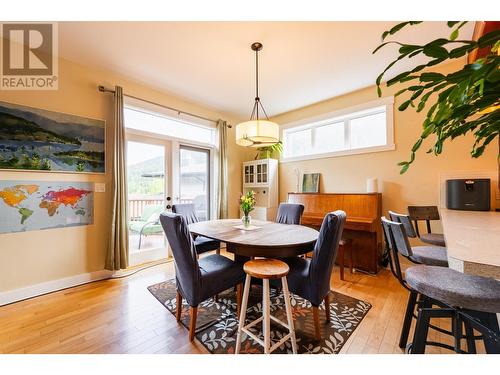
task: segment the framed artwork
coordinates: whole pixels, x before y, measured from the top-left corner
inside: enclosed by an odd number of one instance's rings
[[[57,182],[35,181],[0,181],[0,233],[7,233],[76,226],[93,224],[93,202],[94,198],[93,183],[87,182]]]
[[[29,107],[0,101],[0,169],[40,171],[79,172],[90,173],[105,173],[105,121]]]
[[[311,192],[312,193],[319,193],[319,185],[320,173],[312,173],[308,174],[303,174],[302,187],[302,192],[305,193]]]

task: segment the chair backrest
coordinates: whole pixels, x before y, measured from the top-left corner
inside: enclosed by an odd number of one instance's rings
[[[169,212],[165,212],[160,215],[160,220],[174,257],[177,283],[183,297],[190,303],[195,299],[201,288],[201,276],[195,248],[190,231],[189,232],[187,221],[183,215]]]
[[[319,233],[318,239],[314,248],[308,275],[311,291],[315,297],[316,301],[310,300],[314,304],[319,305],[330,289],[330,279],[335,260],[338,250],[339,243],[341,239],[346,219],[346,212],[338,210],[325,215]]]
[[[384,237],[390,253],[389,259],[390,263],[391,271],[404,287],[407,288],[407,286],[403,276],[399,259],[399,254],[400,254],[406,257],[413,255],[404,226],[401,222],[391,221],[384,217],[381,218],[383,229]]]
[[[301,217],[304,211],[304,205],[300,204],[286,203],[280,203],[276,219],[276,223],[289,224],[293,224],[300,225]]]
[[[415,223],[415,227],[417,236],[420,236],[419,231],[418,225],[418,221],[426,221],[427,232],[431,234],[431,230],[430,221],[433,220],[440,220],[439,212],[437,206],[408,206],[408,212],[410,217]]]
[[[402,214],[396,213],[392,211],[389,211],[389,214],[390,218],[393,222],[397,222],[402,223],[406,231],[407,236],[412,238],[416,238],[417,236],[412,223],[409,215]]]
[[[159,216],[160,213],[164,210],[162,205],[154,204],[149,204],[144,206],[140,217],[141,221],[150,221],[150,220],[153,216],[154,215]]]
[[[188,225],[194,223],[199,222],[199,220],[196,214],[195,208],[195,204],[175,204],[173,205],[172,206],[172,212],[175,213],[182,215],[185,219]]]

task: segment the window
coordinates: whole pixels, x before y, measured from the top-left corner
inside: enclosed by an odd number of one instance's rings
[[[306,159],[337,156],[370,152],[390,150],[394,150],[393,135],[393,117],[392,112],[393,98],[389,97],[362,105],[331,113],[315,118],[283,126],[282,138],[284,143],[283,161],[301,160]]]
[[[211,127],[206,127],[186,121],[169,117],[157,112],[153,112],[132,106],[127,105],[124,109],[125,126],[129,129],[132,129],[179,139],[192,141],[200,143],[213,145],[215,142],[215,128]]]

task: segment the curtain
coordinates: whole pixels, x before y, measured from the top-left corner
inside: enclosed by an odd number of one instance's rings
[[[217,126],[219,142],[218,174],[218,183],[217,206],[217,217],[220,219],[226,219],[228,216],[228,206],[227,202],[228,198],[228,188],[227,190],[228,182],[227,159],[227,129],[228,125],[226,121],[218,120],[217,122]]]
[[[111,270],[116,270],[128,268],[128,232],[127,199],[126,183],[127,179],[126,172],[126,151],[124,121],[123,96],[123,89],[116,85],[114,99],[114,144],[113,155],[112,184],[112,207],[111,236],[108,249],[106,261],[106,269]]]

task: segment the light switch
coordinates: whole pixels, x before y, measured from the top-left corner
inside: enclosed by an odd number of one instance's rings
[[[100,193],[104,193],[105,191],[105,183],[95,183],[94,186],[94,191]]]

